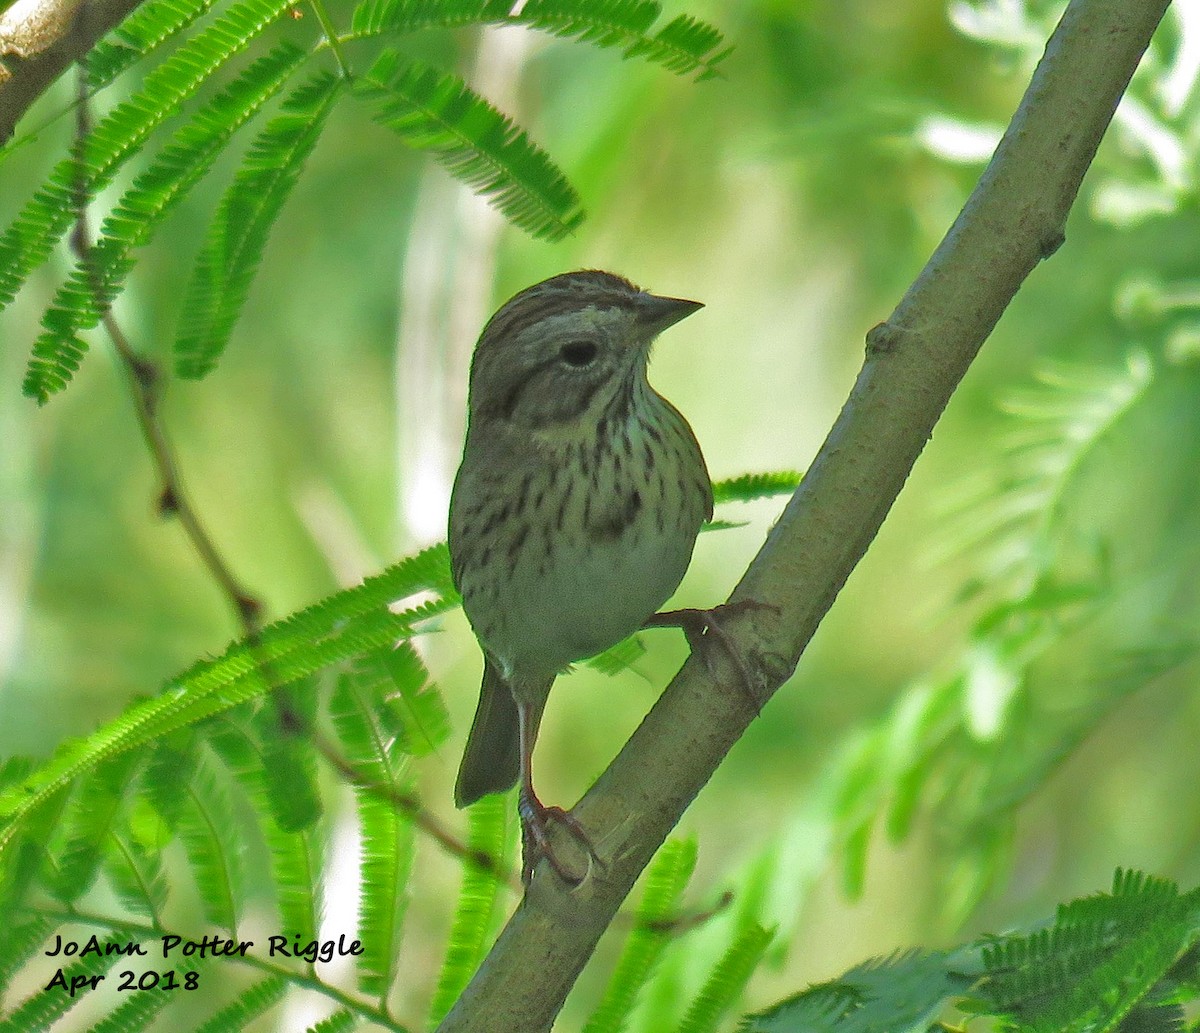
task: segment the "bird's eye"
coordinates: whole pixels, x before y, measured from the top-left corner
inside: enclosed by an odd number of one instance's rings
[[[593,341],[585,340],[576,340],[564,344],[560,350],[560,357],[568,365],[575,368],[584,368],[590,365],[596,358],[598,351],[598,347]]]

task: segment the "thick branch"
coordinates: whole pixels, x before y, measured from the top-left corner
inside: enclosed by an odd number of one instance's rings
[[[1169,0],[1072,0],[996,153],[955,224],[888,321],[868,334],[866,362],[838,419],[804,481],[731,598],[776,604],[778,614],[759,610],[731,627],[735,639],[772,694],[789,676],[820,621],[875,535],[959,381],[1026,276],[1062,242],[1066,216],[1113,113]],[[715,683],[700,662],[687,663],[628,743],[574,812],[609,865],[572,893],[541,865],[522,904],[438,1033],[548,1031],[569,990],[633,882],[756,714],[741,695]]]
[[[100,39],[138,6],[143,0],[18,0],[0,18],[0,147],[10,139],[20,118],[68,66],[89,52]]]

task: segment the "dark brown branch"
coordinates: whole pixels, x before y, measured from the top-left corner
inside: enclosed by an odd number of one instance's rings
[[[958,383],[1022,282],[1063,240],[1065,219],[1115,109],[1169,0],[1071,0],[1000,146],[956,222],[889,320],[868,335],[866,362],[816,461],[734,593],[731,601],[754,599],[780,608],[729,622],[729,632],[770,695],[789,677],[816,628],[880,527]],[[683,668],[620,754],[573,812],[608,864],[572,891],[541,865],[524,900],[454,1008],[439,1027],[439,1033],[542,1033],[549,1030],[570,989],[635,880],[756,714],[727,672],[722,687],[694,660]]]

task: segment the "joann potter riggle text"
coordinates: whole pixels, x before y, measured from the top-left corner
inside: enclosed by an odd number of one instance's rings
[[[84,941],[66,940],[57,934],[52,948],[44,952],[49,957],[77,957],[120,955],[130,956],[159,956],[167,960],[181,956],[197,959],[224,957],[244,957],[255,944],[254,940],[234,940],[216,935],[208,935],[196,940],[186,940],[176,935],[165,935],[145,942],[129,940],[125,941],[110,940],[103,943],[94,935]],[[337,957],[363,954],[363,946],[357,938],[347,943],[344,933],[334,939],[304,940],[299,936],[271,935],[266,942],[267,954],[271,957],[297,957],[312,963],[317,961],[328,962]],[[149,950],[146,944],[157,944]]]

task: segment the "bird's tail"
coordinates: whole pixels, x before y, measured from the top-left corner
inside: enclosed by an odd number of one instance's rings
[[[487,794],[505,792],[517,783],[520,773],[520,732],[518,711],[510,689],[492,660],[486,656],[480,698],[456,781],[455,802],[459,808],[468,806]]]

